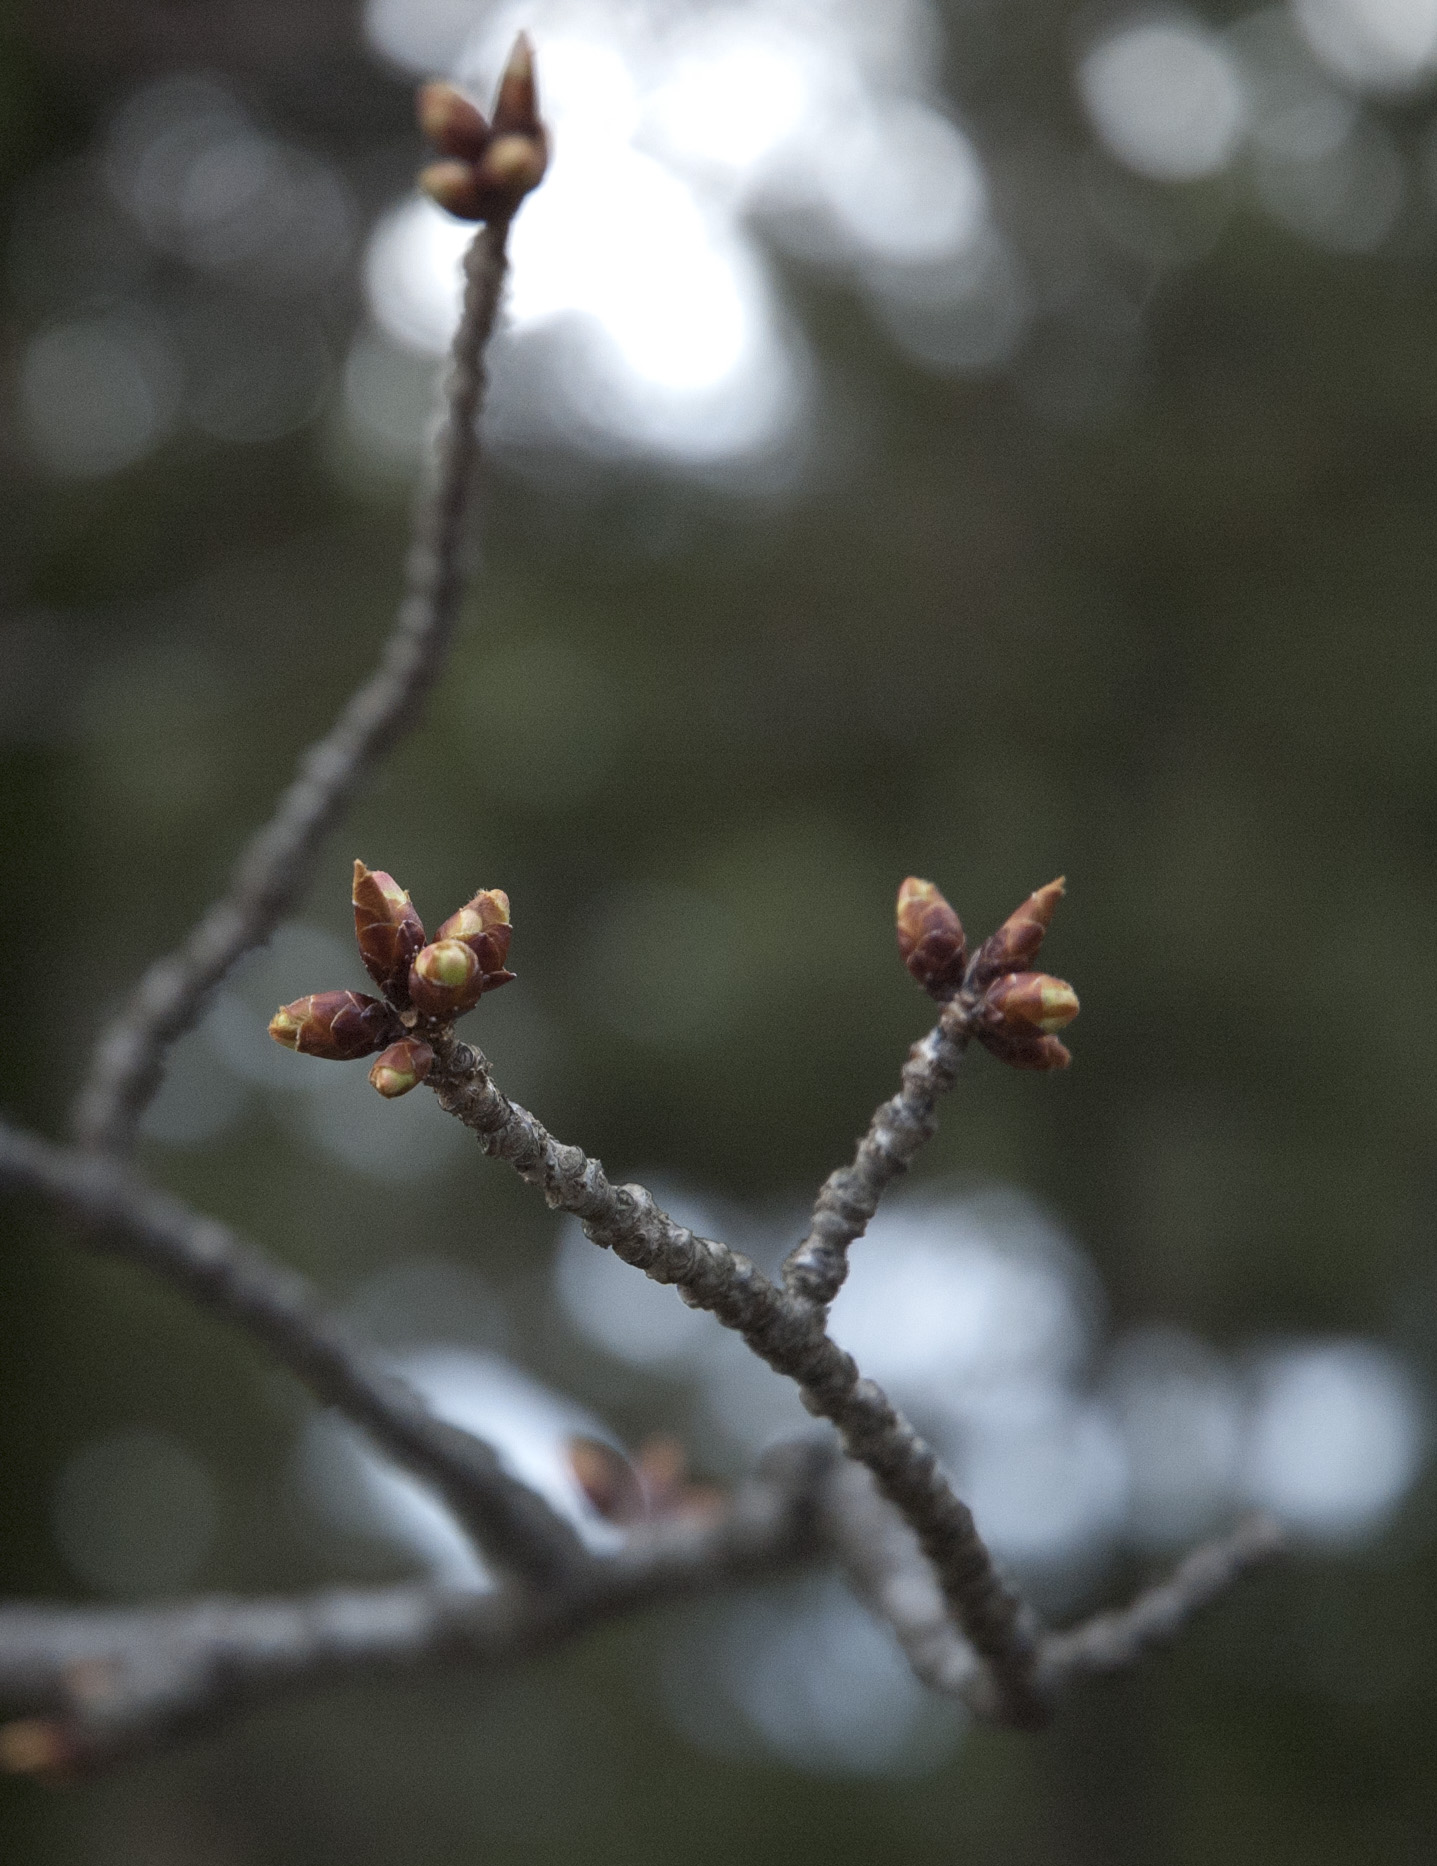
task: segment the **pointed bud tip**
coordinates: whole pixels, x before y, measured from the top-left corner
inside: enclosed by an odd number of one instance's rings
[[[1046,929],[1050,925],[1058,904],[1066,892],[1065,878],[1061,876],[1034,891],[1026,905]]]

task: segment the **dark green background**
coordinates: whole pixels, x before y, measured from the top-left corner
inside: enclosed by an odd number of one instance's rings
[[[480,880],[514,896],[520,986],[564,1043],[538,1111],[622,1174],[658,1165],[742,1200],[794,1196],[842,1157],[924,1018],[891,953],[891,890],[908,871],[935,876],[979,931],[1060,869],[1071,885],[1050,957],[1084,997],[1067,1077],[1019,1078],[975,1057],[921,1171],[1014,1178],[1057,1207],[1101,1269],[1116,1321],[1174,1321],[1224,1345],[1294,1329],[1375,1334],[1430,1372],[1437,1346],[1433,1253],[1437,692],[1437,242],[1418,190],[1388,248],[1358,259],[1315,253],[1239,202],[1216,248],[1194,268],[1144,281],[1112,253],[1114,287],[1143,305],[1142,347],[1121,391],[1077,423],[1047,415],[1034,376],[1075,334],[1052,322],[1013,371],[985,383],[942,381],[901,363],[852,293],[799,270],[788,279],[849,442],[842,470],[772,500],[621,468],[492,480],[486,557],[445,692],[320,863],[306,913],[342,932],[352,853],[395,869],[426,913],[446,911]],[[937,1776],[877,1787],[713,1760],[685,1747],[659,1711],[653,1625],[611,1631],[512,1680],[333,1694],[248,1718],[207,1742],[71,1790],[0,1786],[0,1858],[43,1866],[394,1866],[398,1862],[1177,1862],[1315,1866],[1437,1858],[1433,1498],[1419,1492],[1379,1544],[1343,1559],[1303,1556],[1254,1585],[1140,1677],[1084,1693],[1040,1740],[979,1731]],[[350,488],[316,429],[264,447],[175,439],[140,467],[78,487],[50,483],[6,449],[0,587],[14,719],[3,755],[4,1107],[55,1132],[104,1008],[216,891],[243,836],[376,650],[397,594],[408,494]],[[11,1208],[0,1258],[0,1582],[6,1592],[74,1597],[47,1528],[53,1474],[73,1449],[115,1421],[174,1430],[224,1477],[222,1533],[201,1582],[240,1590],[317,1584],[327,1573],[292,1522],[282,1474],[302,1402],[239,1342],[136,1275],[80,1257],[45,1214]],[[109,108],[152,71],[202,66],[224,74],[272,125],[339,158],[376,208],[415,158],[405,87],[365,60],[350,6],[52,2],[7,24],[0,81],[0,175],[7,185],[88,142]],[[543,1323],[537,1299],[554,1231],[545,1213],[478,1157],[411,1193],[349,1178],[270,1117],[254,1115],[219,1147],[152,1151],[155,1172],[343,1294],[406,1250],[476,1263],[507,1298],[531,1365],[582,1392],[589,1372]],[[654,1048],[616,1032],[584,966],[586,917],[614,885],[695,887],[729,909],[737,941],[714,1016],[684,1043]],[[1067,88],[1073,24],[1057,6],[951,10],[951,86],[991,148],[1025,124],[1060,148],[1084,145]],[[83,666],[118,669],[111,704],[67,705]],[[501,1072],[524,1027],[495,1013],[491,1046]],[[665,1417],[659,1390],[617,1422],[635,1432]],[[0,338],[15,357],[33,322],[12,305]],[[325,309],[338,340],[357,313],[350,287]],[[1424,128],[1420,102],[1392,115],[1405,142]]]

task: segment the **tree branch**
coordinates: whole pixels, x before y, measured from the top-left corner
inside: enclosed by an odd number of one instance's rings
[[[170,1196],[149,1189],[115,1159],[52,1145],[0,1121],[0,1182],[37,1190],[82,1223],[87,1247],[142,1265],[181,1289],[200,1306],[245,1329],[323,1403],[337,1406],[383,1449],[435,1488],[482,1547],[499,1565],[537,1585],[552,1584],[589,1560],[575,1532],[543,1499],[507,1471],[491,1446],[429,1413],[417,1393],[374,1361],[337,1321],[323,1312],[303,1277],[266,1259],[217,1221],[193,1212]]]
[[[1040,1652],[1040,1677],[1051,1686],[1077,1675],[1115,1672],[1137,1663],[1148,1650],[1175,1640],[1192,1618],[1215,1601],[1249,1571],[1275,1558],[1284,1548],[1283,1532],[1272,1517],[1259,1513],[1244,1520],[1229,1534],[1199,1546],[1185,1557],[1168,1577],[1141,1593],[1126,1608],[1102,1612],[1072,1628],[1048,1635]]]
[[[349,804],[364,775],[413,722],[418,707],[442,668],[462,594],[462,548],[478,458],[476,422],[485,382],[483,353],[493,327],[506,270],[506,219],[481,226],[466,254],[464,309],[454,341],[432,486],[419,507],[402,602],[377,670],[351,697],[328,734],[303,754],[295,778],[238,860],[227,892],[206,911],[178,950],[150,965],[121,1014],[100,1041],[73,1117],[78,1137],[90,1147],[124,1149],[132,1142],[139,1120],[162,1079],[165,1052],[197,1019],[210,993],[240,957],[267,940],[307,884],[315,851]]]
[[[877,1109],[851,1164],[838,1169],[826,1180],[817,1197],[809,1234],[789,1255],[783,1267],[784,1288],[794,1299],[809,1303],[821,1319],[847,1277],[847,1250],[864,1232],[889,1184],[908,1169],[920,1150],[936,1133],[938,1098],[953,1087],[968,1038],[967,1006],[955,999],[927,1035],[911,1049],[902,1073],[900,1092]]]
[[[96,1767],[175,1741],[248,1706],[330,1682],[452,1665],[484,1673],[529,1657],[609,1619],[675,1598],[776,1574],[817,1554],[822,1546],[817,1494],[833,1462],[825,1447],[799,1443],[775,1448],[759,1473],[739,1488],[718,1524],[664,1523],[635,1536],[628,1546],[541,1592],[510,1586],[486,1592],[420,1583],[377,1589],[336,1589],[303,1598],[244,1601],[216,1598],[157,1608],[113,1609],[17,1604],[0,1607],[0,1703],[28,1714],[0,1728],[0,1768],[55,1775]]]
[[[824,1504],[827,1530],[853,1588],[893,1630],[917,1676],[939,1692],[959,1699],[980,1715],[992,1715],[991,1689],[971,1645],[953,1626],[931,1568],[923,1559],[911,1530],[880,1497],[865,1472],[850,1466],[834,1470],[825,1487]],[[1101,1612],[1069,1629],[1041,1634],[1034,1621],[1028,1629],[1037,1646],[1036,1688],[1049,1702],[1081,1675],[1115,1672],[1135,1665],[1151,1648],[1173,1641],[1193,1618],[1256,1567],[1272,1559],[1283,1547],[1282,1531],[1270,1517],[1258,1515],[1191,1552],[1168,1577],[1137,1595],[1126,1607]]]
[[[966,1505],[953,1493],[931,1449],[874,1382],[861,1378],[853,1359],[831,1340],[812,1304],[775,1287],[748,1259],[675,1223],[641,1186],[613,1187],[599,1162],[554,1140],[538,1121],[497,1090],[482,1054],[451,1038],[436,1041],[436,1063],[429,1082],[442,1106],[477,1134],[482,1147],[540,1188],[548,1204],[577,1216],[587,1237],[660,1282],[675,1284],[686,1303],[712,1313],[776,1371],[796,1380],[806,1408],[837,1426],[847,1454],[871,1470],[882,1492],[908,1522],[935,1569],[943,1594],[964,1633],[990,1670],[999,1717],[1017,1726],[1043,1722],[1045,1708],[1033,1685],[1035,1650],[1017,1598],[1001,1582]]]

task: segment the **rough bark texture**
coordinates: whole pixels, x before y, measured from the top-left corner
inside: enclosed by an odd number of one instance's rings
[[[455,338],[432,485],[418,512],[403,598],[378,669],[353,695],[326,736],[302,754],[297,775],[241,856],[226,893],[207,910],[178,949],[150,966],[120,1015],[98,1044],[90,1075],[76,1103],[75,1130],[85,1144],[98,1148],[125,1149],[162,1079],[166,1051],[197,1019],[212,991],[245,953],[265,942],[301,895],[309,879],[316,850],[348,805],[365,775],[412,723],[416,710],[443,668],[463,590],[464,544],[478,461],[477,418],[485,382],[484,350],[494,324],[506,270],[507,221],[480,228],[466,256],[464,312]]]

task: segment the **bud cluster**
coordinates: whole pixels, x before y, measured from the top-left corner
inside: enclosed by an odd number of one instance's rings
[[[482,994],[514,980],[505,965],[512,933],[508,896],[502,890],[482,890],[442,924],[432,944],[407,892],[388,874],[355,861],[352,894],[357,942],[364,965],[383,994],[383,999],[348,990],[312,993],[280,1008],[269,1024],[269,1035],[287,1048],[328,1060],[347,1061],[380,1052],[370,1071],[369,1082],[386,1098],[397,1098],[425,1081],[436,1058],[424,1035],[435,1035],[477,1004]]]
[[[445,159],[423,169],[419,185],[436,203],[457,218],[472,221],[506,221],[513,215],[525,195],[539,185],[548,163],[548,136],[538,115],[533,56],[528,37],[520,33],[501,79],[492,122],[455,86],[442,80],[422,85],[416,98],[420,129]]]
[[[911,876],[901,885],[897,903],[897,934],[900,953],[910,974],[939,1002],[961,1001],[970,1031],[996,1056],[1016,1067],[1043,1071],[1068,1067],[1072,1056],[1056,1034],[1076,1017],[1080,1005],[1072,987],[1062,980],[1027,969],[1037,955],[1065,888],[1062,877],[1037,890],[969,957],[960,918],[935,885]]]

